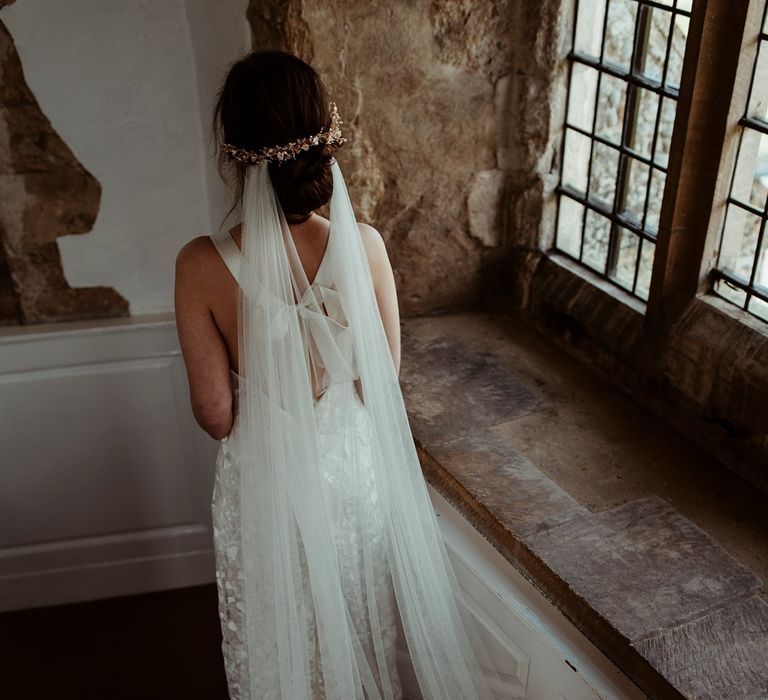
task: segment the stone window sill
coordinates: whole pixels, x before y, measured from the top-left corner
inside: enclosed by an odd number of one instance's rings
[[[561,253],[554,248],[543,254],[553,263],[575,275],[584,281],[595,287],[633,311],[639,316],[645,316],[647,305],[645,301],[631,294],[620,287],[597,274],[584,265],[577,262],[568,256]]]
[[[504,313],[466,312],[404,319],[401,382],[425,477],[518,569],[544,593],[597,647],[650,697],[756,697],[767,688],[768,609],[763,582],[768,574],[768,525],[764,513],[765,496],[725,468],[677,432],[515,318]]]

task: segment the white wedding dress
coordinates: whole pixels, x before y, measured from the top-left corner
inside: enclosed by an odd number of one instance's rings
[[[331,365],[329,386],[314,405],[321,455],[320,469],[324,491],[318,498],[325,498],[330,507],[334,529],[334,540],[339,554],[344,597],[377,683],[381,688],[374,647],[372,625],[364,582],[364,555],[369,566],[372,552],[373,570],[381,573],[375,577],[375,594],[380,614],[375,626],[384,643],[387,671],[395,698],[402,698],[396,661],[398,610],[387,557],[384,520],[378,502],[372,461],[370,416],[359,397],[353,380],[335,381]],[[270,658],[278,642],[267,634],[247,640],[242,620],[244,611],[239,492],[240,480],[237,442],[239,421],[237,411],[231,434],[222,440],[217,457],[212,505],[219,611],[223,637],[222,648],[231,700],[280,699],[279,679],[274,675],[251,678],[248,669],[249,654]],[[311,286],[319,299],[323,298],[329,324],[345,324],[343,305],[335,288],[329,253],[333,238],[331,232],[323,259]],[[211,236],[214,244],[238,283],[238,247],[227,232]],[[314,620],[309,620],[310,648],[314,646],[316,653],[310,664],[313,698],[325,697],[316,641]],[[237,406],[238,375],[231,371],[233,394]],[[305,579],[305,595],[310,596],[310,588]]]

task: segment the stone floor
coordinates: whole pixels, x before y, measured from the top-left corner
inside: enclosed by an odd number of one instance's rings
[[[402,381],[412,427],[428,480],[464,512],[485,536],[549,596],[579,628],[652,697],[768,698],[768,605],[765,600],[768,571],[768,500],[656,417],[513,317],[498,313],[465,313],[404,319]]]

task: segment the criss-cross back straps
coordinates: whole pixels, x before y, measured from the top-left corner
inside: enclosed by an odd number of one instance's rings
[[[210,236],[211,240],[233,276],[237,283],[240,284],[240,250],[229,232],[218,232],[217,234]]]

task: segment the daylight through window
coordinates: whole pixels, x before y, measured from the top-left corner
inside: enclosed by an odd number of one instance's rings
[[[766,222],[768,218],[768,2],[764,8],[760,32],[757,38],[756,56],[744,115],[740,122],[740,133],[737,159],[731,182],[715,272],[714,292],[759,317],[768,321],[768,244],[766,240]]]
[[[565,127],[555,247],[640,298],[647,300],[690,16],[691,0],[577,0],[572,49],[569,55],[568,107]]]

